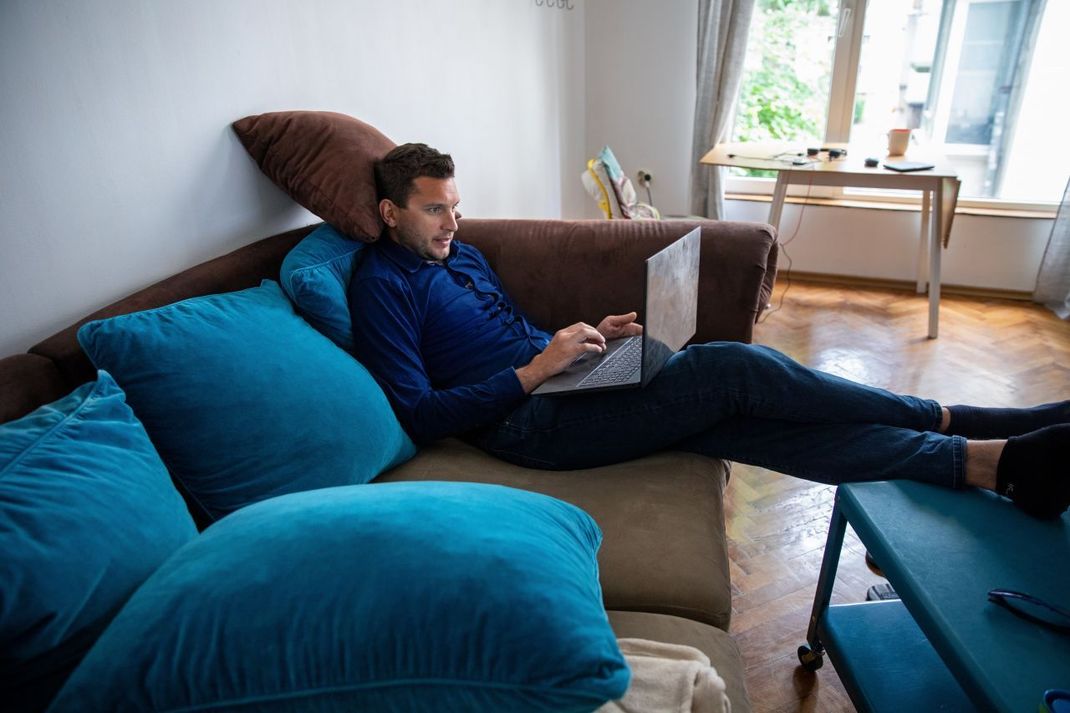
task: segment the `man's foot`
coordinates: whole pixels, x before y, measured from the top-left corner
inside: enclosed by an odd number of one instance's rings
[[[1009,438],[1003,449],[997,468],[996,492],[1012,500],[1016,505],[1029,514],[1039,518],[1055,518],[1070,507],[1070,424],[1060,424],[1046,427],[1024,435]]]
[[[1070,401],[1063,401],[1026,408],[990,408],[959,405],[947,407],[950,414],[950,422],[945,434],[950,435],[958,435],[975,440],[1000,439],[1027,434],[1049,426],[1070,423]]]

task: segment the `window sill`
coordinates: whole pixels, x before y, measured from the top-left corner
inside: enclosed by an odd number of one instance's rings
[[[793,204],[814,205],[859,209],[916,212],[920,212],[921,208],[920,201],[912,202],[811,197],[807,198],[800,196],[786,196],[785,203]],[[990,206],[980,207],[959,204],[956,208],[955,214],[994,217],[1037,219],[1055,219],[1057,210],[1028,210]],[[772,195],[751,193],[734,193],[730,192],[725,194],[725,200],[772,203]]]

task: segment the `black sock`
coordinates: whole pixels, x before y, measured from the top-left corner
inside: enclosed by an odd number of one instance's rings
[[[949,407],[950,421],[946,435],[958,435],[973,439],[1002,439],[1025,434],[1053,425],[1070,423],[1070,401],[1063,401],[1026,408],[990,408],[959,405]]]
[[[1070,423],[1050,426],[1024,435],[1009,438],[998,463],[996,492],[1009,498],[1019,507],[1029,514],[1039,518],[1056,518],[1070,506]]]

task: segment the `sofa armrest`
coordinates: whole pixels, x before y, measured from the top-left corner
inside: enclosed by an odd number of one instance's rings
[[[644,260],[696,226],[702,226],[698,328],[693,343],[722,340],[751,342],[754,322],[769,301],[776,272],[777,245],[774,228],[766,224],[722,221],[537,220],[463,219],[456,236],[481,250],[502,280],[508,293],[537,325],[551,332],[580,320],[595,324],[606,315],[638,311],[643,320]]]
[[[0,360],[0,423],[15,420],[29,413],[40,406],[57,400],[70,390],[53,362],[47,358],[31,354],[16,354]]]

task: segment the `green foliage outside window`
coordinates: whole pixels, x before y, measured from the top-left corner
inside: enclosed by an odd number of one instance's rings
[[[836,13],[829,0],[758,0],[749,36],[745,74],[738,99],[733,138],[738,141],[822,139],[831,73],[832,41],[836,27]]]

